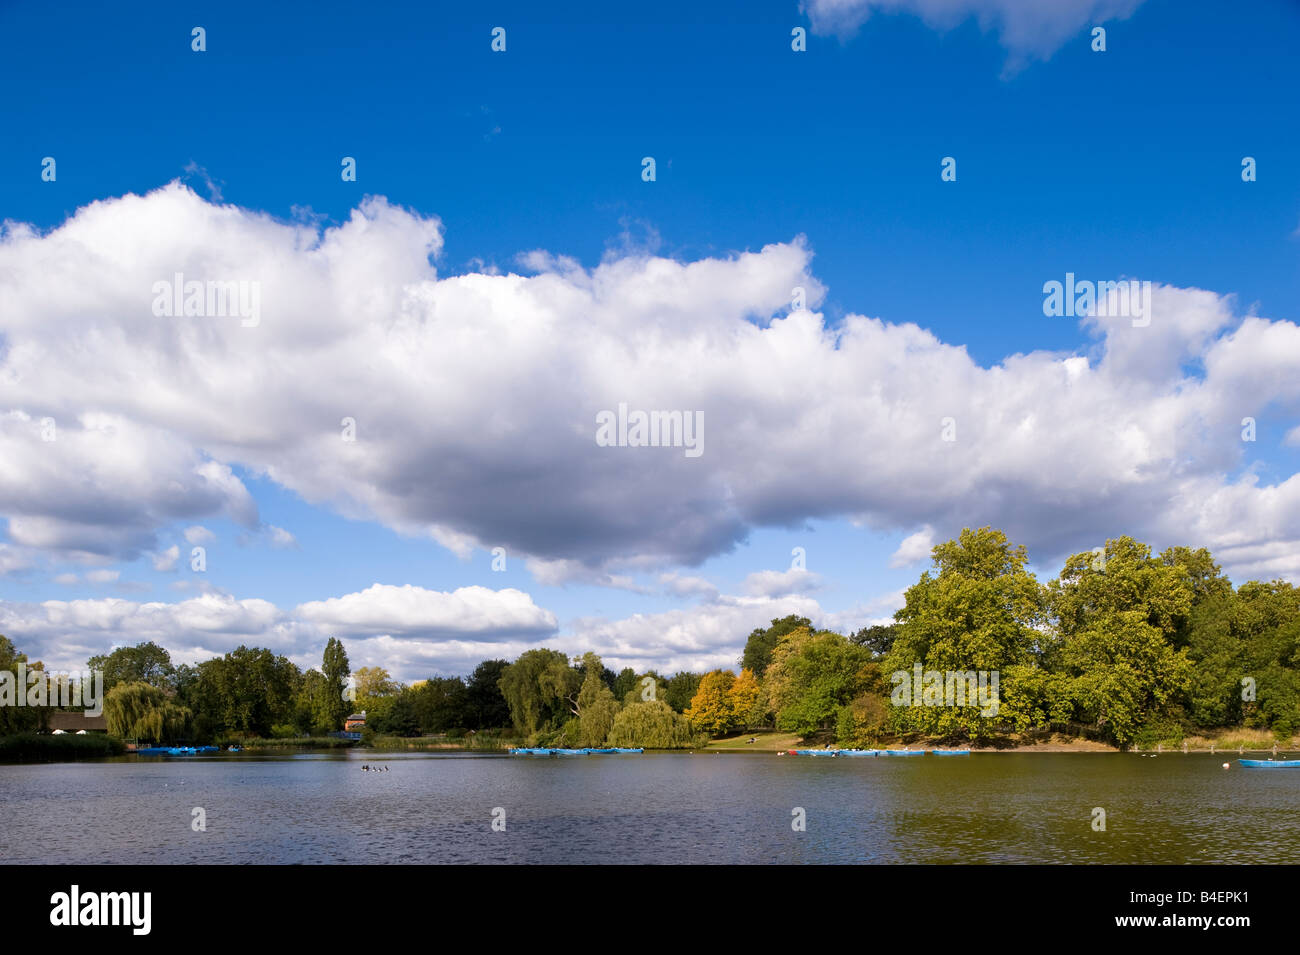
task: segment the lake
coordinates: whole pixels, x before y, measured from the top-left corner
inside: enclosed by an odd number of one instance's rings
[[[1300,770],[1242,770],[1233,756],[1185,755],[998,753],[956,757],[822,759],[756,754],[657,754],[560,758],[457,754],[328,754],[159,758],[126,757],[102,762],[0,766],[0,862],[13,863],[1249,863],[1300,862]],[[206,811],[206,832],[190,828],[195,806]],[[804,809],[806,831],[792,830],[793,809]],[[1095,807],[1105,809],[1106,831],[1093,831]],[[492,831],[495,808],[504,809],[505,831]],[[362,763],[388,767],[388,773],[362,772]]]

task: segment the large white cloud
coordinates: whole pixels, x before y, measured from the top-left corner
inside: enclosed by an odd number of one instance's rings
[[[1265,482],[1248,470],[1258,447],[1239,440],[1242,417],[1294,413],[1300,403],[1300,329],[1290,322],[1235,316],[1230,300],[1207,291],[1155,286],[1149,326],[1114,317],[1084,320],[1096,343],[1090,354],[1018,353],[989,368],[920,327],[851,314],[832,329],[816,311],[788,311],[792,288],[803,286],[814,309],[823,295],[803,239],[731,256],[685,263],[635,253],[586,271],[559,257],[531,256],[540,275],[438,275],[431,263],[443,243],[438,223],[374,199],[325,232],[202,200],[175,183],[154,193],[95,203],[47,235],[11,224],[0,246],[0,514],[9,518],[10,562],[42,552],[103,562],[161,550],[155,532],[221,514],[258,529],[257,507],[232,469],[242,465],[320,504],[464,551],[500,545],[550,582],[580,578],[634,588],[629,571],[665,571],[728,551],[754,528],[846,516],[875,527],[949,535],[966,525],[999,525],[1041,562],[1123,532],[1166,543],[1230,548],[1242,567],[1296,575],[1300,566],[1300,479]],[[247,328],[236,318],[155,316],[153,284],[177,273],[189,280],[261,282],[261,322]],[[627,408],[697,412],[703,416],[703,454],[692,458],[679,447],[602,447],[595,442],[597,413]],[[43,440],[45,418],[57,422],[57,441]],[[345,440],[344,419],[355,419],[355,441]]]
[[[178,602],[136,602],[116,597],[33,603],[0,602],[0,632],[10,636],[22,651],[56,669],[81,668],[89,657],[117,647],[151,640],[169,649],[175,662],[195,663],[243,644],[268,647],[305,667],[318,666],[326,638],[338,635],[353,654],[352,666],[381,665],[405,680],[426,676],[425,664],[443,672],[464,672],[485,657],[510,657],[556,633],[557,619],[520,590],[468,587],[449,592],[377,584],[363,591],[283,609],[261,599],[241,599],[214,591]]]
[[[327,637],[341,637],[353,668],[378,665],[405,682],[434,674],[467,674],[483,659],[514,659],[526,649],[545,645],[574,656],[594,649],[610,667],[656,668],[665,672],[734,667],[749,632],[789,613],[807,616],[818,625],[859,626],[872,616],[868,607],[837,616],[824,614],[816,601],[804,596],[767,597],[712,595],[703,603],[675,610],[616,619],[581,618],[560,630],[554,615],[519,590],[467,587],[450,592],[377,584],[363,591],[283,609],[265,601],[212,592],[174,603],[105,598],[29,603],[0,602],[0,632],[12,637],[21,650],[55,670],[81,669],[90,656],[148,640],[168,648],[175,662],[195,663],[243,645],[268,647],[304,667],[318,666]]]

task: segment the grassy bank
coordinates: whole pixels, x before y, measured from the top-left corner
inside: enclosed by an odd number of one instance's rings
[[[99,758],[120,755],[125,752],[125,746],[121,741],[103,734],[88,734],[84,736],[25,733],[0,738],[0,761],[17,762],[52,762]]]
[[[448,735],[415,737],[375,736],[366,741],[367,748],[382,752],[407,751],[443,751],[504,752],[510,748],[521,744],[515,737],[484,731],[457,737]]]
[[[1121,752],[1120,748],[1112,744],[1080,734],[1041,731],[1032,733],[1012,734],[980,742],[915,736],[901,737],[884,737],[861,748],[966,749],[982,752]],[[1182,736],[1175,734],[1152,736],[1129,748],[1133,752],[1182,752],[1185,741],[1188,752],[1225,753],[1271,753],[1275,744],[1279,753],[1300,751],[1300,739],[1278,740],[1271,731],[1246,728],[1227,728],[1212,734]],[[768,731],[758,731],[712,740],[705,748],[711,751],[773,752],[838,746],[832,736],[802,738],[795,734]]]

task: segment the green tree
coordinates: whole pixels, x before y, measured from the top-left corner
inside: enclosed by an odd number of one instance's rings
[[[348,678],[351,674],[349,662],[344,646],[339,639],[331,637],[327,642],[322,659],[322,672],[326,679],[326,697],[328,701],[329,731],[339,731],[351,709],[351,702],[345,698]]]
[[[608,672],[597,655],[588,651],[581,659],[579,669],[585,675],[581,686],[575,698],[571,700],[572,710],[576,718],[566,724],[566,740],[572,745],[582,747],[598,747],[603,746],[620,707],[612,691],[603,678],[603,674]]]
[[[671,706],[677,713],[682,713],[689,708],[702,680],[702,675],[685,671],[680,671],[667,681],[667,685],[661,698]]]
[[[556,729],[565,722],[572,711],[571,699],[577,693],[582,681],[577,671],[569,665],[567,657],[558,651],[542,648],[527,651],[503,670],[498,685],[508,705],[513,723],[517,731],[525,737],[532,737],[545,728]]]
[[[118,683],[105,694],[104,713],[109,734],[122,739],[135,739],[160,742],[172,742],[188,737],[192,718],[192,711],[173,702],[164,691],[145,682]]]
[[[46,708],[20,707],[13,705],[20,693],[25,695],[27,688],[17,685],[17,669],[19,663],[25,663],[29,670],[43,670],[43,664],[39,661],[29,661],[26,654],[18,651],[14,643],[7,637],[0,635],[0,671],[9,671],[13,682],[9,684],[11,690],[15,695],[13,700],[7,700],[0,707],[0,736],[33,731],[42,727],[48,714]]]
[[[632,691],[639,687],[637,676],[634,670],[626,666],[616,677],[613,688],[613,693],[616,699],[622,700]]]
[[[367,726],[373,726],[375,733],[403,737],[414,737],[420,734],[420,724],[416,701],[417,694],[409,688],[403,688],[387,699],[387,703],[372,722],[368,713]]]
[[[802,628],[811,629],[812,625],[810,619],[794,615],[790,615],[784,618],[774,619],[769,627],[753,629],[747,640],[740,662],[741,668],[750,670],[757,678],[762,679],[770,662],[773,651],[781,639],[793,631]]]
[[[1069,557],[1059,578],[1050,585],[1050,602],[1061,641],[1062,670],[1072,678],[1078,718],[1095,725],[1122,745],[1131,741],[1143,724],[1153,717],[1168,715],[1174,700],[1190,688],[1192,666],[1186,650],[1177,647],[1191,631],[1192,611],[1198,595],[1197,581],[1213,581],[1212,575],[1194,573],[1176,559],[1153,558],[1148,547],[1127,537],[1108,540],[1103,555],[1083,553]],[[1216,589],[1212,584],[1203,597],[1211,600]]]
[[[268,649],[241,646],[223,656],[199,664],[197,678],[189,688],[186,703],[194,711],[196,734],[202,736],[230,733],[268,737],[274,724],[292,724],[295,701],[302,679],[297,667],[284,657],[276,655]]]
[[[681,749],[701,745],[707,737],[697,734],[688,720],[676,712],[663,700],[653,700],[646,702],[635,702],[624,707],[615,717],[608,735],[608,744],[615,747],[659,749]]]
[[[776,728],[805,736],[836,725],[840,710],[880,681],[878,668],[872,663],[870,650],[830,631],[812,632],[806,628],[799,628],[784,637],[774,650],[765,681],[768,707],[776,716]]]
[[[476,729],[505,727],[511,725],[510,708],[500,688],[500,680],[505,668],[509,665],[508,661],[498,659],[484,661],[477,666],[468,680],[466,690],[466,704],[467,708],[466,727]]]
[[[150,641],[131,647],[120,647],[108,654],[90,657],[87,669],[103,672],[105,692],[120,684],[141,682],[168,691],[175,690],[176,671],[167,650]]]
[[[881,657],[888,655],[892,648],[900,628],[899,623],[884,625],[871,625],[860,630],[850,636],[850,640],[854,643],[864,646],[876,656]]]
[[[334,712],[327,678],[320,671],[312,669],[304,672],[294,696],[293,725],[300,735],[323,735],[332,731]]]
[[[419,729],[426,733],[442,733],[454,728],[468,727],[474,722],[469,705],[469,689],[460,677],[442,678],[434,677],[413,688],[412,696]]]
[[[933,564],[905,594],[905,603],[895,616],[900,625],[883,668],[886,672],[910,675],[918,662],[924,672],[946,674],[987,672],[999,674],[999,693],[1002,674],[1017,666],[1031,666],[1052,653],[1050,634],[1044,631],[1045,591],[1028,570],[1025,548],[1012,545],[1001,531],[986,527],[976,530],[964,529],[957,538],[932,548]],[[909,700],[892,708],[893,720],[899,731],[918,731],[941,736],[960,734],[978,738],[991,736],[1001,721],[990,709],[979,705],[921,705],[922,700]]]

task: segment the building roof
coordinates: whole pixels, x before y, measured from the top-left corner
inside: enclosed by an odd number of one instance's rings
[[[73,711],[55,711],[49,714],[48,726],[51,731],[60,729],[71,732],[79,730],[90,730],[107,731],[107,724],[106,719],[103,715],[95,716],[89,716],[81,712]]]

